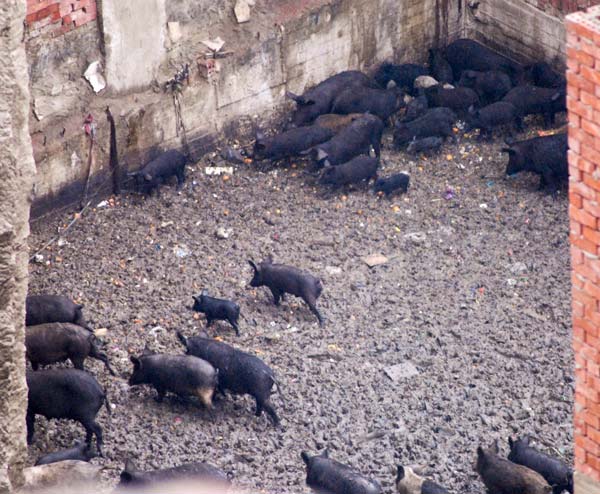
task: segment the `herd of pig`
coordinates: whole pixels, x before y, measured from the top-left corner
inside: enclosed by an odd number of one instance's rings
[[[255,160],[279,160],[309,155],[322,183],[340,187],[375,179],[375,191],[387,194],[408,189],[409,179],[406,173],[378,179],[382,135],[386,125],[393,125],[394,146],[415,153],[440,147],[445,137],[455,139],[455,124],[459,118],[465,121],[467,129],[480,129],[480,138],[490,138],[496,126],[507,128],[510,135],[501,151],[509,154],[508,175],[525,170],[540,174],[540,186],[555,190],[567,176],[567,139],[564,133],[515,142],[513,132],[523,130],[523,117],[532,114],[543,114],[545,125],[553,125],[555,113],[565,111],[565,80],[544,63],[522,66],[473,41],[461,38],[441,50],[430,50],[429,68],[414,64],[382,64],[371,77],[354,70],[332,76],[301,95],[286,93],[298,105],[284,131],[269,138],[258,132],[253,148],[245,152]],[[102,456],[102,430],[95,417],[104,404],[110,415],[111,407],[102,386],[83,368],[86,357],[102,360],[110,374],[114,373],[96,335],[83,319],[82,307],[64,296],[48,295],[29,295],[26,310],[26,354],[32,368],[26,373],[29,395],[27,414],[27,440],[32,443],[36,415],[78,421],[86,430],[86,439],[72,448],[42,456],[37,465],[72,459],[88,461],[96,455],[91,444],[95,435],[97,455]],[[160,403],[168,391],[182,397],[195,397],[210,410],[215,392],[251,395],[255,399],[257,417],[264,411],[276,427],[281,421],[269,399],[274,385],[278,384],[272,369],[257,357],[202,334],[193,338],[176,333],[186,353],[177,355],[155,354],[146,349],[141,355],[129,357],[133,366],[129,385],[153,385]],[[497,444],[489,449],[477,448],[476,469],[490,494],[510,494],[573,493],[572,471],[566,464],[531,447],[527,438],[514,441],[509,438],[510,454],[507,459],[500,457]],[[254,274],[249,286],[269,288],[277,306],[287,293],[301,297],[322,326],[326,322],[316,305],[322,289],[320,280],[303,270],[266,260],[257,265],[250,261]],[[316,490],[339,494],[380,494],[380,483],[328,457],[327,451],[315,456],[301,452],[307,471],[307,484]],[[179,478],[200,478],[229,484],[232,476],[207,463],[191,463],[168,469],[142,472],[127,458],[119,486],[146,484]],[[139,191],[150,194],[173,176],[180,186],[184,183],[187,158],[176,150],[167,151],[134,174]],[[213,298],[205,290],[194,298],[194,310],[205,313],[208,326],[215,320],[227,320],[239,336],[239,307],[235,302]],[[399,494],[447,494],[447,489],[421,476],[417,468],[398,466],[396,484]],[[40,365],[46,365],[70,360],[75,368],[38,370]]]

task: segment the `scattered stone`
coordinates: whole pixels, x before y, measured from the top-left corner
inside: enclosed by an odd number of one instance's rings
[[[526,264],[522,262],[517,262],[512,265],[510,269],[511,273],[515,274],[519,274],[527,271],[528,269]]]
[[[234,8],[234,12],[238,23],[244,23],[250,21],[250,6],[247,0],[238,0]]]
[[[216,232],[216,237],[219,239],[228,239],[233,233],[233,229],[231,228],[219,227]]]
[[[185,245],[180,245],[182,246],[178,246],[174,247],[174,252],[176,256],[180,258],[184,258],[190,255],[190,252]]]
[[[516,286],[518,280],[510,278],[506,280],[509,287],[510,286]]]
[[[181,28],[179,22],[167,22],[167,26],[168,34],[170,39],[173,44],[177,43],[181,38],[182,36]]]
[[[334,266],[326,266],[325,268],[325,272],[330,275],[334,276],[337,275],[342,274],[342,270],[340,267]]]
[[[34,262],[38,264],[43,264],[44,262],[44,256],[41,254],[35,254],[33,258]]]
[[[370,268],[372,268],[379,265],[387,263],[389,260],[388,258],[380,254],[372,254],[362,259],[365,264]]]
[[[216,38],[211,40],[204,40],[201,42],[211,50],[211,51],[216,52],[220,51],[223,46],[226,43],[219,37]]]
[[[418,245],[424,243],[426,239],[426,234],[423,232],[413,232],[404,235],[404,238],[411,241],[413,244]]]
[[[100,472],[102,467],[84,461],[74,460],[67,460],[44,465],[34,466],[25,468],[23,471],[25,482],[22,490],[27,491],[51,487],[60,484],[67,486],[73,486],[73,484],[95,482],[100,480]]]
[[[395,382],[402,379],[406,379],[410,378],[419,374],[418,369],[409,361],[405,362],[388,367],[385,368],[384,371],[391,380]]]

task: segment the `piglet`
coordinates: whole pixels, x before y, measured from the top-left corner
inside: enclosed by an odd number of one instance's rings
[[[117,487],[120,489],[132,487],[137,489],[141,486],[149,486],[159,483],[177,481],[193,481],[200,482],[226,487],[230,485],[232,474],[223,472],[222,470],[210,464],[202,462],[189,463],[170,468],[148,471],[140,471],[131,459],[127,459],[123,470],[120,475],[120,481]]]
[[[375,183],[374,188],[375,193],[384,193],[386,197],[390,195],[396,191],[407,192],[409,185],[410,180],[410,176],[406,173],[399,173],[386,178],[382,178],[378,179]]]
[[[193,296],[194,304],[192,308],[195,311],[200,312],[205,314],[207,319],[207,328],[211,325],[214,320],[227,320],[235,330],[237,335],[240,336],[238,321],[240,313],[240,309],[239,305],[232,301],[210,297],[207,290],[203,290],[199,296]]]
[[[496,443],[495,447],[485,450],[479,446],[477,450],[477,456],[476,469],[490,494],[548,494],[552,492],[552,488],[540,474],[526,467],[514,463],[498,456],[498,448]]]
[[[442,486],[434,482],[424,478],[417,474],[411,467],[399,465],[397,468],[396,487],[398,494],[448,494],[448,490]]]
[[[334,187],[338,187],[364,181],[367,183],[372,179],[377,179],[377,171],[379,164],[379,159],[375,157],[365,156],[358,156],[345,163],[336,166],[332,166],[326,161],[319,180],[323,184],[328,184]]]
[[[522,119],[513,104],[501,101],[486,106],[477,110],[470,108],[466,120],[468,130],[480,128],[480,139],[491,139],[493,133],[493,129],[499,126],[505,126],[509,127],[511,134],[513,126],[518,130],[522,130]]]
[[[175,149],[164,152],[156,158],[145,165],[139,170],[128,175],[136,179],[138,191],[145,194],[150,195],[155,191],[159,194],[161,185],[175,175],[177,182],[177,189],[180,190],[185,180],[185,167],[188,160],[186,156]]]
[[[279,425],[279,418],[270,401],[271,390],[274,384],[278,385],[273,370],[258,357],[242,351],[224,343],[205,337],[195,337],[187,338],[178,331],[177,336],[186,349],[186,353],[210,362],[219,371],[217,389],[223,394],[228,390],[234,394],[247,394],[253,396],[256,402],[256,416],[260,416],[264,410],[269,416],[275,425]]]
[[[83,441],[80,441],[70,448],[64,450],[58,451],[41,456],[36,462],[35,466],[43,465],[68,460],[76,460],[88,462],[98,456],[92,450],[90,446]]]
[[[254,272],[252,280],[250,282],[250,287],[256,287],[265,286],[269,288],[274,298],[275,305],[278,305],[287,293],[300,297],[306,302],[310,309],[317,318],[322,327],[325,321],[316,306],[316,302],[322,291],[322,285],[320,280],[309,273],[300,270],[294,267],[281,264],[273,264],[270,258],[262,262],[258,266],[251,260],[248,261]]]
[[[129,385],[149,384],[153,386],[157,392],[157,401],[162,402],[167,391],[171,392],[179,396],[197,396],[205,407],[209,409],[212,407],[212,399],[218,380],[218,372],[209,362],[193,356],[182,355],[152,354],[146,351],[139,357],[130,356],[130,359],[134,366],[133,371],[129,379]]]
[[[550,456],[541,452],[529,445],[530,439],[526,438],[514,440],[510,437],[508,440],[510,448],[508,459],[513,462],[532,469],[542,475],[545,479],[553,488],[553,494],[561,494],[565,489],[572,494],[574,490],[573,481],[573,470],[563,462],[556,458]]]
[[[76,304],[70,299],[64,296],[56,295],[43,294],[41,295],[31,295],[26,298],[26,326],[29,326],[55,322],[72,323],[85,328],[91,331],[91,329],[86,323],[82,313],[83,305]]]
[[[361,474],[355,470],[348,466],[329,458],[327,449],[320,455],[311,456],[306,452],[302,452],[301,456],[307,468],[307,476],[306,481],[307,485],[317,492],[326,492],[336,494],[380,494],[383,490],[378,482]]]

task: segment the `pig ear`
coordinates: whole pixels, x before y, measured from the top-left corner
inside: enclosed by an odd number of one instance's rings
[[[134,369],[138,369],[141,368],[141,361],[137,357],[131,356],[130,355],[130,360],[133,364],[134,365]]]
[[[508,443],[510,448],[512,449],[514,444],[515,443],[513,439],[509,436],[508,439]]]
[[[310,457],[307,452],[303,451],[301,453],[301,457],[305,464],[308,466],[310,461]]]
[[[505,152],[509,154],[510,155],[515,155],[516,153],[516,151],[514,149],[510,148],[501,148],[500,152]]]
[[[318,149],[317,156],[317,160],[320,161],[321,161],[328,157],[328,154],[324,151],[322,149]]]
[[[525,445],[529,445],[531,437],[529,435],[525,435],[527,436],[523,437],[522,441]]]
[[[492,447],[493,451],[497,454],[499,453],[499,449],[498,440],[495,440]]]
[[[396,480],[397,482],[402,480],[405,476],[405,471],[403,466],[402,465],[398,465],[397,468],[397,475]]]
[[[254,262],[252,260],[248,260],[248,262],[254,270],[256,272],[258,272],[258,269]]]
[[[286,90],[285,95],[287,98],[292,100],[299,104],[301,104],[300,101],[303,101],[303,98],[289,91],[287,91]]]
[[[485,455],[485,453],[482,447],[480,446],[478,446],[477,451],[478,458],[483,458]]]
[[[151,351],[147,343],[142,353],[142,356],[145,356],[154,355],[154,352]]]
[[[325,458],[329,458],[329,452],[328,448],[326,448],[321,455],[321,456]]]
[[[199,302],[199,297],[193,295],[192,297],[194,301]]]

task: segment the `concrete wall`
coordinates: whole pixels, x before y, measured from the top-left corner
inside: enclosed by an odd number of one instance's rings
[[[544,60],[552,63],[563,71],[565,67],[565,38],[564,15],[597,3],[595,0],[479,0],[477,1],[468,1],[465,10],[465,27],[467,36],[478,40],[500,51],[512,53],[515,59],[525,62],[533,60]]]
[[[181,136],[177,136],[172,97],[160,89],[185,62],[191,66],[190,84],[182,92],[182,113],[193,155],[197,158],[217,141],[234,133],[246,134],[278,117],[283,111],[293,106],[283,98],[286,90],[298,92],[336,72],[352,68],[365,69],[380,61],[425,61],[427,48],[434,44],[443,45],[462,30],[462,0],[257,0],[250,22],[237,25],[233,13],[234,0],[168,1],[163,18],[164,0],[151,0],[161,8],[149,9],[147,0],[123,3],[117,0],[98,0],[98,19],[63,34],[57,34],[61,20],[36,29],[36,36],[27,39],[33,97],[32,134],[38,173],[35,190],[34,216],[65,201],[72,202],[81,193],[87,170],[89,141],[82,131],[82,123],[88,112],[94,116],[97,128],[92,168],[92,190],[109,191],[107,176],[109,133],[103,109],[109,105],[116,120],[119,149],[125,168],[136,168],[155,153],[154,146],[181,147]],[[208,50],[200,41],[219,36],[226,42],[224,49],[233,53],[219,61],[220,70],[209,79],[204,76],[201,61]],[[97,94],[81,76],[89,63],[99,60],[109,87]],[[160,65],[146,71],[144,67],[148,47],[154,53],[162,53],[156,42],[162,39],[164,47]],[[166,33],[165,23],[179,23]],[[142,24],[138,20],[150,13],[152,18]]]
[[[2,37],[0,44],[0,134],[0,465],[0,492],[7,492],[23,484],[22,471],[26,455],[26,436],[25,419],[27,392],[25,378],[24,324],[25,318],[24,306],[27,287],[28,251],[27,244],[30,198],[34,167],[28,123],[29,115],[29,94],[25,53],[23,42],[23,19],[25,15],[25,4],[20,0],[3,0],[0,4],[0,30]]]

